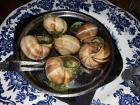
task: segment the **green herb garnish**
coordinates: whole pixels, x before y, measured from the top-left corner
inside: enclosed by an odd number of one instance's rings
[[[48,44],[52,43],[52,38],[48,35],[44,36],[36,36],[38,40],[39,44]]]
[[[95,54],[97,52],[103,47],[104,43],[104,39],[100,37],[97,37],[91,40],[92,45],[94,45],[95,51],[94,50]]]
[[[78,59],[77,59],[73,57],[67,57],[69,56],[65,57],[62,57],[63,63],[63,65],[66,69],[65,70],[70,70],[70,71],[72,74],[73,78],[75,78],[79,72],[79,63]],[[69,69],[66,68],[71,68]]]
[[[71,57],[62,57],[64,67],[69,68],[77,68],[79,65],[79,63],[75,58]]]
[[[53,89],[60,92],[66,91],[65,92],[69,89],[68,88],[66,85],[68,84],[63,84],[59,85],[52,83],[54,82],[44,80],[42,81]]]
[[[76,22],[73,24],[72,25],[70,28],[70,31],[74,33],[76,33],[78,30],[83,24],[83,22]]]
[[[62,36],[62,32],[55,31],[53,34],[54,39],[55,38],[58,38]]]

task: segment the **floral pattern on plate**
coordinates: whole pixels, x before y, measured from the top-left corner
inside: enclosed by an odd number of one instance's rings
[[[52,10],[58,10],[65,9],[69,10],[80,11],[92,16],[98,20],[105,25],[110,32],[112,36],[116,41],[118,48],[119,49],[123,59],[123,68],[122,72],[124,70],[128,67],[136,67],[140,66],[140,23],[135,18],[125,11],[117,7],[110,3],[106,0],[79,0],[81,1],[73,0],[32,0],[32,1],[20,7],[11,13],[0,26],[0,61],[3,61],[11,55],[13,54],[13,50],[14,32],[18,23],[24,19],[25,19],[31,16],[46,12]],[[38,90],[34,88],[26,81],[22,78],[22,74],[17,72],[0,72],[0,78],[1,76],[0,85],[0,103],[5,104],[11,105],[20,104],[27,104],[27,103],[35,105],[61,105],[65,103],[61,102],[53,97],[43,93]],[[99,88],[96,92],[91,103],[91,105],[116,105],[118,104],[125,105],[127,104],[136,105],[140,104],[140,99],[132,93],[130,87],[126,85],[127,83],[124,84],[124,82],[121,78],[121,76],[118,76],[115,80],[108,84],[103,87],[105,88]],[[111,102],[108,100],[112,100]]]

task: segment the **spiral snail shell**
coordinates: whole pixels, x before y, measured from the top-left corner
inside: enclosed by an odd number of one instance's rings
[[[101,37],[98,37],[94,38],[87,43],[82,46],[79,52],[79,57],[83,65],[88,68],[91,69],[100,67],[101,65],[102,64],[108,61],[110,53],[109,47],[107,42],[105,42]]]
[[[51,34],[62,34],[66,32],[67,28],[67,24],[65,20],[59,17],[51,15],[45,15],[44,18],[43,25],[46,30]]]
[[[83,24],[78,30],[76,34],[77,37],[82,41],[88,38],[93,37],[97,35],[98,29],[97,25],[92,23],[86,22],[88,23]]]
[[[52,57],[47,60],[45,68],[46,75],[48,79],[52,82],[56,84],[64,84],[69,82],[74,79],[76,74],[78,70],[78,68],[80,65],[79,60],[76,58],[72,56],[60,56],[56,57]]]
[[[79,51],[80,47],[80,43],[78,39],[73,36],[69,35],[63,35],[63,36],[56,39],[55,40],[55,47],[58,52],[62,55],[69,55],[74,54]]]
[[[43,36],[39,36],[27,35],[28,36],[24,36],[21,40],[20,45],[22,51],[26,56],[27,57],[33,60],[39,60],[45,58],[47,56],[48,56],[49,53],[52,46],[51,42],[50,44],[50,38],[48,41],[48,37]]]

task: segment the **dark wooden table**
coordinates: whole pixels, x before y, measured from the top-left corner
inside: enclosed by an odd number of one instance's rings
[[[126,10],[128,10],[132,0],[107,0],[118,6]]]
[[[7,17],[8,14],[18,7],[32,0],[0,0],[0,24],[1,24],[3,20]]]

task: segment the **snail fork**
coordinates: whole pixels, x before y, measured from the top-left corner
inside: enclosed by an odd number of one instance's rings
[[[25,61],[11,60],[13,61],[8,61],[0,62],[0,71],[35,71],[44,70],[44,68],[45,62],[43,61]]]

